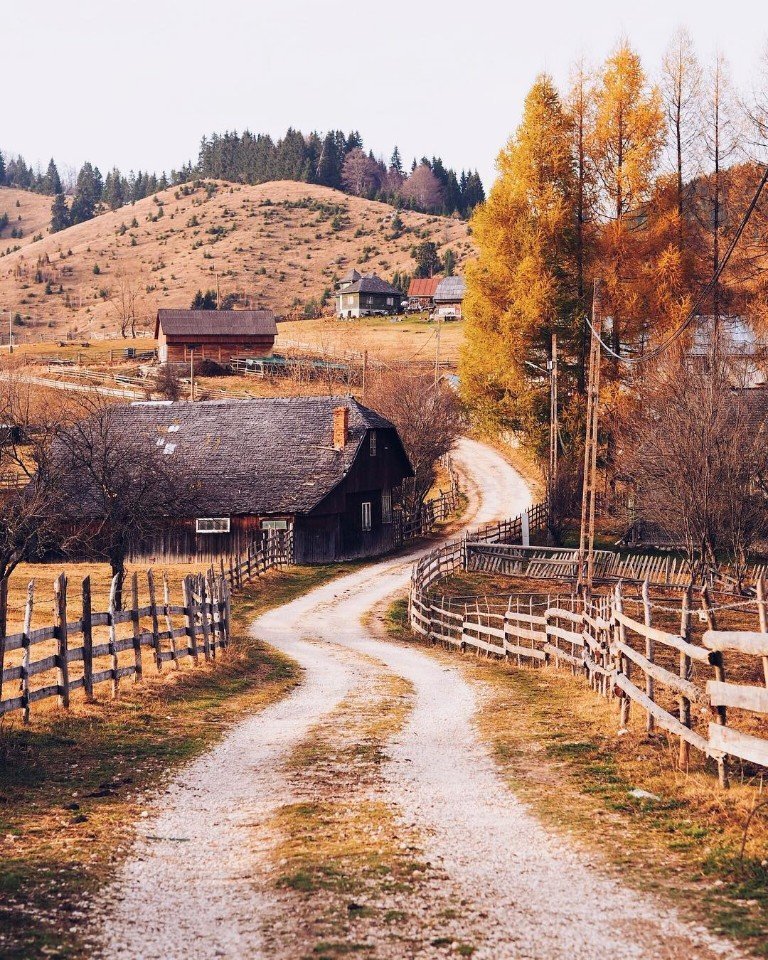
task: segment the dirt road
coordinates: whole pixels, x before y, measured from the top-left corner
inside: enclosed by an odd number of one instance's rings
[[[157,810],[144,821],[136,850],[102,900],[98,929],[99,949],[107,957],[208,958],[335,956],[354,951],[377,957],[439,957],[452,953],[479,958],[537,958],[555,960],[740,956],[653,901],[619,885],[562,840],[549,835],[504,786],[472,725],[478,694],[457,667],[447,666],[421,649],[377,640],[360,620],[369,610],[407,585],[411,558],[389,559],[346,576],[266,615],[253,626],[257,634],[298,660],[304,671],[304,681],[287,699],[236,726],[218,747],[188,767],[156,803]],[[363,811],[373,798],[393,814],[393,825],[370,824],[371,842],[417,850],[423,866],[416,881],[387,888],[385,913],[373,910],[374,890],[368,886],[370,904],[349,904],[362,918],[353,929],[341,923],[336,943],[319,943],[317,930],[327,930],[334,901],[347,895],[323,889],[316,900],[276,886],[274,817],[294,802],[325,803],[331,820],[352,809]],[[473,519],[477,523],[518,513],[529,501],[526,485],[494,451],[464,440],[458,458],[483,497]],[[401,684],[400,705],[407,705],[404,722],[393,729],[376,764],[352,763],[344,742],[357,739],[356,724],[376,713],[378,690],[389,680]],[[320,776],[318,762],[297,768],[292,761],[312,737],[315,755],[325,743]],[[382,700],[381,712],[391,709],[391,700]]]

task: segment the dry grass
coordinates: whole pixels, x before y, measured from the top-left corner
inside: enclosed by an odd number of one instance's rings
[[[50,222],[50,214],[53,198],[28,191],[9,187],[0,187],[0,216],[7,212],[9,220],[8,226],[4,229],[0,238],[0,254],[17,246],[24,247],[33,242],[34,236],[47,233]],[[21,230],[22,238],[11,238],[11,231],[14,227]]]
[[[37,243],[0,259],[0,298],[13,309],[36,320],[23,328],[24,339],[70,332],[81,339],[113,334],[119,330],[115,297],[123,277],[140,292],[137,315],[147,323],[159,307],[188,306],[197,289],[215,288],[217,275],[222,294],[244,292],[254,304],[286,314],[296,302],[318,301],[335,278],[353,266],[390,276],[396,270],[412,272],[411,246],[430,238],[443,250],[449,246],[455,251],[459,268],[473,250],[465,222],[406,211],[400,212],[407,231],[394,238],[390,224],[395,209],[385,204],[351,197],[327,188],[293,182],[280,182],[250,186],[211,181],[209,191],[201,187],[185,197],[176,187],[45,238]],[[34,281],[39,257],[45,258],[42,283]],[[44,294],[45,280],[50,280],[54,293]]]
[[[5,719],[0,730],[0,835],[4,836],[4,853],[0,867],[0,955],[11,960],[26,960],[46,956],[81,956],[77,931],[87,918],[87,902],[129,851],[133,821],[140,815],[143,790],[160,785],[179,764],[193,757],[220,738],[232,722],[245,713],[259,710],[284,694],[299,678],[292,662],[249,636],[247,627],[255,616],[347,571],[345,566],[328,566],[272,572],[237,597],[234,608],[233,645],[212,665],[146,675],[142,684],[125,684],[118,702],[103,694],[91,705],[77,700],[69,712],[54,709],[38,716],[26,728],[16,719]]]
[[[721,791],[709,762],[692,751],[690,768],[681,771],[677,763],[677,740],[662,733],[646,734],[643,713],[634,708],[627,734],[618,735],[618,701],[609,702],[596,695],[582,679],[565,670],[521,668],[470,654],[462,655],[425,645],[426,650],[447,663],[459,664],[470,679],[485,689],[476,723],[512,789],[553,829],[564,832],[599,858],[625,882],[660,893],[687,914],[736,939],[757,956],[768,955],[768,847],[765,816],[758,813],[747,838],[743,860],[740,851],[748,816],[761,797],[762,780],[736,776],[731,791]],[[405,601],[399,601],[388,610],[388,630],[393,637],[414,642],[407,628]],[[640,788],[658,798],[633,797],[629,791]]]

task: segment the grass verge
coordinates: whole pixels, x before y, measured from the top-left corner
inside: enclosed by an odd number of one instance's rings
[[[724,792],[701,760],[684,772],[676,766],[677,742],[663,735],[647,735],[637,711],[626,735],[618,736],[617,707],[594,694],[581,679],[561,671],[522,668],[424,645],[435,656],[461,666],[471,679],[482,684],[485,693],[476,722],[510,787],[548,827],[563,832],[596,855],[626,883],[656,893],[677,906],[683,914],[732,939],[754,956],[768,956],[768,806],[756,813],[745,839],[747,819],[761,798],[762,784],[738,783]],[[407,601],[400,599],[389,607],[384,622],[391,638],[415,641],[407,626]]]
[[[78,932],[87,918],[87,901],[129,851],[133,822],[141,815],[142,791],[160,785],[174,769],[216,742],[232,722],[277,700],[297,682],[298,672],[292,661],[249,636],[248,627],[253,618],[349,571],[349,566],[332,565],[271,572],[236,597],[233,610],[233,644],[214,665],[165,672],[138,685],[123,687],[118,702],[102,696],[94,703],[77,702],[69,712],[52,710],[35,717],[27,728],[18,721],[5,721],[0,729],[0,835],[4,851],[0,865],[0,955],[6,960],[26,960],[47,956],[73,957],[83,955]]]

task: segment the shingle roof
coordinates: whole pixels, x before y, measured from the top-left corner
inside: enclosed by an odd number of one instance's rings
[[[360,293],[376,293],[402,297],[402,291],[373,274],[362,276],[357,282],[343,290],[344,294],[359,292]]]
[[[200,487],[195,496],[200,514],[216,516],[308,513],[343,479],[352,465],[369,429],[390,430],[407,466],[408,462],[393,423],[349,397],[324,396],[244,400],[225,400],[195,403],[179,402],[140,403],[112,408],[115,426],[149,449],[162,447]],[[333,410],[341,405],[349,408],[349,441],[343,451],[333,449]]]
[[[339,282],[340,284],[349,283],[353,283],[361,278],[361,274],[354,268],[352,268],[341,278]]]
[[[442,279],[440,276],[428,278],[415,278],[410,281],[408,292],[408,297],[433,297],[438,286]]]
[[[453,302],[463,300],[466,289],[466,285],[464,279],[458,276],[451,276],[443,279],[439,284],[434,294],[434,298],[435,302]]]
[[[158,309],[155,335],[157,336],[161,325],[166,335],[177,336],[213,335],[232,336],[276,336],[275,314],[269,310],[244,310],[240,311],[228,310],[188,310]]]

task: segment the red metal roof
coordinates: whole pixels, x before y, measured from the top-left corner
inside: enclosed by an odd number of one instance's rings
[[[433,297],[437,287],[443,278],[440,276],[429,278],[411,279],[408,292],[408,297]]]

